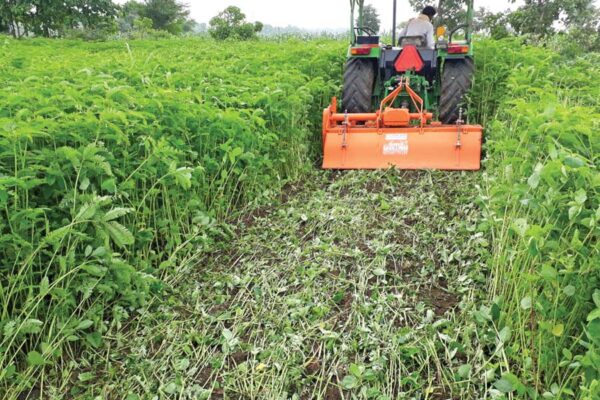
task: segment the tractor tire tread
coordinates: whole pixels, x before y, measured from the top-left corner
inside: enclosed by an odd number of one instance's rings
[[[342,101],[343,109],[349,113],[365,113],[371,111],[373,90],[375,82],[375,74],[376,74],[374,62],[370,59],[364,58],[352,58],[347,61],[345,69]]]
[[[447,124],[454,124],[458,120],[461,106],[465,111],[466,109],[464,102],[468,93],[471,90],[475,68],[474,62],[472,58],[468,57],[460,60],[446,60],[442,76],[442,83],[439,107],[439,118],[442,123]]]

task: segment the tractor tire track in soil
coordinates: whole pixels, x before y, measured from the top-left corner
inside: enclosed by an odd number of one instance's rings
[[[180,392],[191,398],[264,399],[294,398],[298,399],[393,398],[441,399],[464,398],[472,394],[468,389],[454,382],[455,369],[476,355],[470,353],[468,333],[460,331],[467,303],[481,288],[486,242],[476,228],[481,212],[475,204],[477,173],[409,172],[389,171],[319,172],[298,187],[288,187],[282,205],[248,211],[238,224],[229,251],[210,254],[191,267],[184,281],[175,290],[160,318],[140,323],[137,330],[113,352],[114,362],[137,369],[118,376],[111,387],[123,393]]]

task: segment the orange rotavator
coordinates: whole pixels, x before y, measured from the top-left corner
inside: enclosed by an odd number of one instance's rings
[[[483,127],[465,124],[463,100],[471,86],[473,67],[471,40],[471,26],[473,10],[473,1],[467,1],[468,24],[457,28],[450,33],[448,42],[444,39],[445,29],[438,27],[436,49],[426,48],[421,37],[401,37],[397,46],[379,44],[379,38],[366,27],[355,28],[344,77],[343,108],[339,111],[336,98],[323,114],[323,169],[379,169],[393,167],[404,169],[479,170],[480,168]],[[351,0],[353,21],[355,6],[359,7],[359,25],[362,18],[363,0]],[[458,29],[465,29],[465,40],[453,42],[452,37]],[[434,119],[434,113],[427,110],[434,110],[438,121]]]

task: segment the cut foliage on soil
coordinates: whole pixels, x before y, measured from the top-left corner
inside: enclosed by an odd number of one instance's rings
[[[403,172],[376,172],[318,173],[302,187],[288,187],[296,193],[280,206],[248,212],[228,246],[229,252],[216,252],[185,268],[186,273],[160,314],[151,314],[115,337],[105,363],[93,366],[94,386],[75,384],[82,391],[115,398],[142,393],[187,394],[182,397],[342,399],[353,393],[365,398],[453,398],[475,393],[469,377],[488,361],[478,345],[473,325],[465,316],[483,281],[481,259],[488,244],[475,229],[480,213],[474,204],[476,175],[455,173]]]

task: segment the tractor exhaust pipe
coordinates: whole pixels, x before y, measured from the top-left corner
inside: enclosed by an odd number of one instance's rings
[[[397,0],[393,0],[393,15],[392,13],[393,19],[392,38],[392,46],[395,46],[396,44],[396,30],[397,20],[396,22],[397,14]]]

